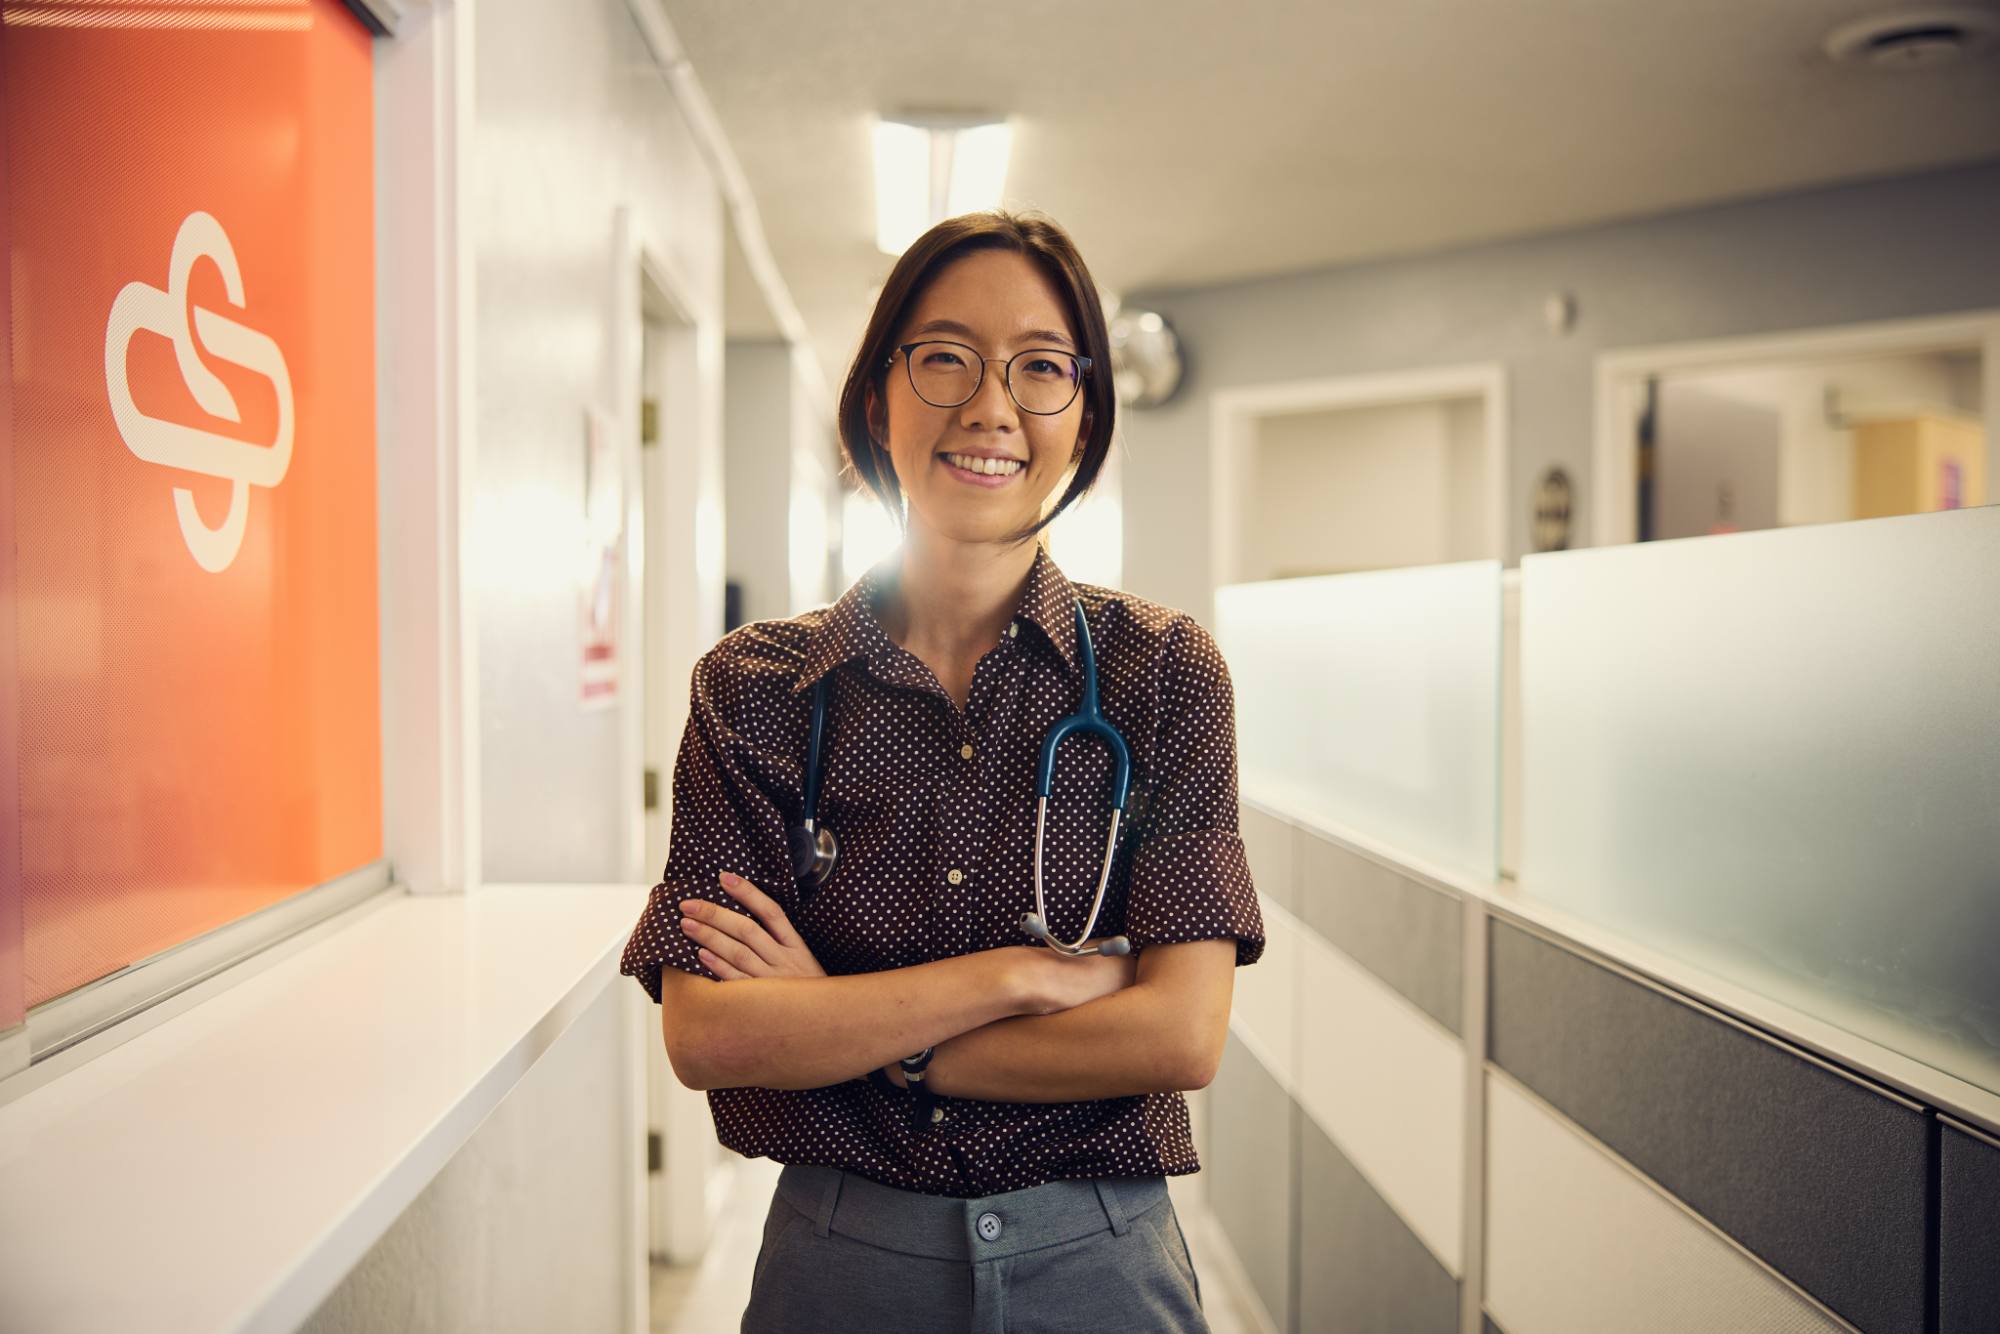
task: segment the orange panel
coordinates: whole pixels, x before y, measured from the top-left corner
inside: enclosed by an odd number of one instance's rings
[[[382,856],[375,514],[371,39],[336,0],[274,0],[255,4],[8,4],[5,55],[19,710],[19,860],[25,1004],[34,1005]]]

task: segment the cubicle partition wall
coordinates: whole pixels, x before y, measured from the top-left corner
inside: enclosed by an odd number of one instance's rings
[[[1270,929],[1265,959],[1240,974],[1229,1052],[1208,1097],[1208,1207],[1273,1326],[1284,1331],[1503,1329],[1508,1334],[1712,1330],[1990,1331],[2000,1327],[2000,1100],[1981,1073],[1980,974],[1952,971],[1965,951],[1924,954],[1940,913],[1989,948],[2000,941],[1989,844],[2000,801],[1993,718],[2000,709],[2000,606],[1978,589],[2000,562],[2000,508],[1529,558],[1520,575],[1524,772],[1517,792],[1490,783],[1497,724],[1461,709],[1498,679],[1497,618],[1462,586],[1395,628],[1331,580],[1292,581],[1283,609],[1325,628],[1285,647],[1275,587],[1222,589],[1217,630],[1238,685],[1244,838]],[[1405,829],[1388,839],[1370,821],[1392,801],[1288,776],[1277,756],[1337,753],[1371,739],[1337,719],[1395,715],[1390,693],[1418,681],[1456,728],[1468,800],[1524,803],[1520,884]],[[1798,895],[1819,884],[1830,943],[1822,980],[1834,1001],[1739,965],[1746,952],[1777,957],[1811,913]],[[1349,697],[1335,710],[1271,695],[1276,672]],[[1860,857],[1894,911],[1864,912]],[[1409,600],[1448,585],[1436,570],[1410,573]],[[1276,740],[1264,723],[1290,713],[1310,735]],[[1827,827],[1875,815],[1876,840]],[[1401,679],[1355,665],[1402,659]],[[1912,697],[1928,698],[1934,723],[1918,727]],[[1445,826],[1480,827],[1445,803]],[[1613,911],[1653,896],[1656,910]]]

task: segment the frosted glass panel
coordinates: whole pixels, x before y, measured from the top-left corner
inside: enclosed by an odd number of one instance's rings
[[[1523,821],[1520,878],[1525,891],[1982,1086],[2000,1092],[2000,507],[1531,556],[1522,563]]]
[[[1230,585],[1217,591],[1217,634],[1235,683],[1242,788],[1480,878],[1492,878],[1496,862],[1498,707],[1501,618],[1499,562],[1481,562]]]

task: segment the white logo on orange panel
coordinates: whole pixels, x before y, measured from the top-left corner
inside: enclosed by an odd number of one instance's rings
[[[196,261],[206,257],[220,269],[228,299],[238,310],[244,307],[243,283],[232,245],[216,218],[198,210],[183,220],[175,239],[166,291],[135,281],[124,286],[112,306],[105,336],[105,373],[112,411],[122,438],[136,456],[150,462],[231,481],[229,509],[217,528],[203,522],[188,488],[173,489],[181,531],[198,565],[211,572],[225,571],[239,552],[247,524],[250,486],[273,487],[286,475],[292,450],[295,426],[292,387],[283,354],[272,338],[207,308],[188,304],[188,282]],[[181,373],[195,402],[211,416],[234,424],[242,419],[235,400],[221,380],[201,362],[192,333],[199,333],[202,347],[221,358],[265,375],[273,383],[279,408],[276,438],[268,447],[145,415],[135,405],[128,382],[127,355],[132,336],[141,329],[171,339]]]

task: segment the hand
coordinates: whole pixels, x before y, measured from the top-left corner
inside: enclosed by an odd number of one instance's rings
[[[826,974],[777,902],[749,882],[725,871],[719,876],[726,893],[749,910],[751,917],[705,900],[684,900],[680,903],[682,931],[698,944],[701,961],[723,981],[757,977],[822,977]]]
[[[1036,971],[1032,988],[1038,1000],[1031,1012],[1044,1014],[1053,1013],[1113,994],[1136,981],[1136,955],[1067,957],[1048,947],[1031,948],[1032,964]],[[1093,939],[1085,944],[1099,943]]]

